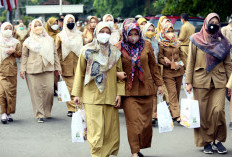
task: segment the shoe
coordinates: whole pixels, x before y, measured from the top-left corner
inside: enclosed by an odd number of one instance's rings
[[[218,144],[213,143],[212,148],[212,149],[217,151],[219,154],[223,154],[227,153],[227,149],[223,146],[221,142],[216,143]]]
[[[11,114],[7,115],[7,119],[9,122],[13,122],[13,119],[11,115],[9,115]]]
[[[67,115],[68,117],[72,117],[73,112],[72,111],[68,111]]]
[[[38,121],[36,122],[40,123],[44,123],[44,119],[42,118],[38,118]]]
[[[3,113],[1,118],[1,122],[4,124],[7,124],[7,114],[5,113]]]
[[[232,129],[232,122],[230,122],[229,127],[231,131]]]
[[[153,120],[152,118],[152,124],[155,125],[157,120],[155,117]]]
[[[144,155],[140,152],[136,153],[138,154],[138,157],[144,157]]]
[[[204,146],[204,153],[207,154],[213,154],[213,152],[212,145],[210,144],[208,144]]]

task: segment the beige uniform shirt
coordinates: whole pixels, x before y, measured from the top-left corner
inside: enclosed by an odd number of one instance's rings
[[[184,23],[181,28],[179,36],[179,40],[181,41],[181,46],[188,46],[190,41],[189,42],[189,37],[193,34],[195,33],[195,27],[187,21],[187,22]]]

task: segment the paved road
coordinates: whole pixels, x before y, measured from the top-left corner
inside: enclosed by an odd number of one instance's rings
[[[0,124],[0,157],[90,157],[90,152],[88,143],[71,143],[71,132],[70,127],[71,119],[66,116],[66,105],[63,103],[58,103],[56,96],[54,99],[54,104],[52,114],[53,118],[48,120],[43,124],[38,124],[33,117],[32,107],[29,93],[25,81],[19,78],[18,79],[17,111],[14,117],[15,121],[7,125]],[[148,157],[205,157],[211,156],[203,154],[202,148],[197,148],[194,146],[193,135],[193,130],[182,127],[176,124],[173,132],[161,134],[158,133],[158,128],[154,126],[153,133],[152,147],[141,151],[145,155]],[[124,115],[122,110],[120,110],[120,121],[121,139],[120,148],[118,156],[121,157],[130,157],[130,152],[129,145],[127,139],[127,135]],[[228,136],[225,145],[228,150],[228,154],[224,155],[225,156],[232,157],[232,141],[231,137],[232,133],[228,128]],[[226,113],[227,123],[229,123],[229,104],[226,100]],[[212,156],[221,156],[215,152]],[[181,97],[185,97],[183,91],[181,93]]]

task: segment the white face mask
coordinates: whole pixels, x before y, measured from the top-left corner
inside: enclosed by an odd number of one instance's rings
[[[111,21],[106,22],[108,23],[111,29],[115,28],[114,27],[114,23],[115,22]]]
[[[57,30],[59,27],[59,25],[55,24],[56,25],[52,25],[51,27],[53,30]]]
[[[99,43],[104,44],[108,42],[111,36],[110,34],[104,33],[100,33],[97,35],[97,39]]]
[[[4,30],[2,33],[3,37],[8,38],[12,37],[12,30]]]

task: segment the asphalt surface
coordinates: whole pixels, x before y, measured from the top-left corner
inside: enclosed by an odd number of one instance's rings
[[[22,80],[18,75],[17,106],[16,113],[13,117],[15,121],[6,125],[0,124],[0,157],[90,157],[90,150],[87,142],[83,143],[72,143],[71,138],[71,118],[66,116],[67,109],[65,103],[60,103],[57,101],[57,97],[54,97],[54,104],[52,112],[52,118],[47,120],[42,124],[37,123],[36,119],[33,118],[32,106],[30,96],[25,80]],[[203,148],[198,148],[194,146],[193,129],[183,127],[176,123],[173,132],[159,134],[157,126],[153,127],[153,132],[152,147],[140,151],[147,157],[198,157],[219,156],[223,156],[216,153],[209,155],[205,155],[203,152]],[[130,157],[131,154],[127,138],[127,134],[125,120],[123,111],[119,110],[120,118],[120,148],[118,156],[121,157]],[[228,154],[224,155],[230,157],[232,156],[232,138],[231,140],[232,132],[228,129],[227,136],[227,140],[224,145],[228,148]],[[230,114],[229,103],[226,99],[226,104],[225,108],[226,112],[227,126],[228,126]],[[181,99],[186,97],[182,89],[181,94]]]

